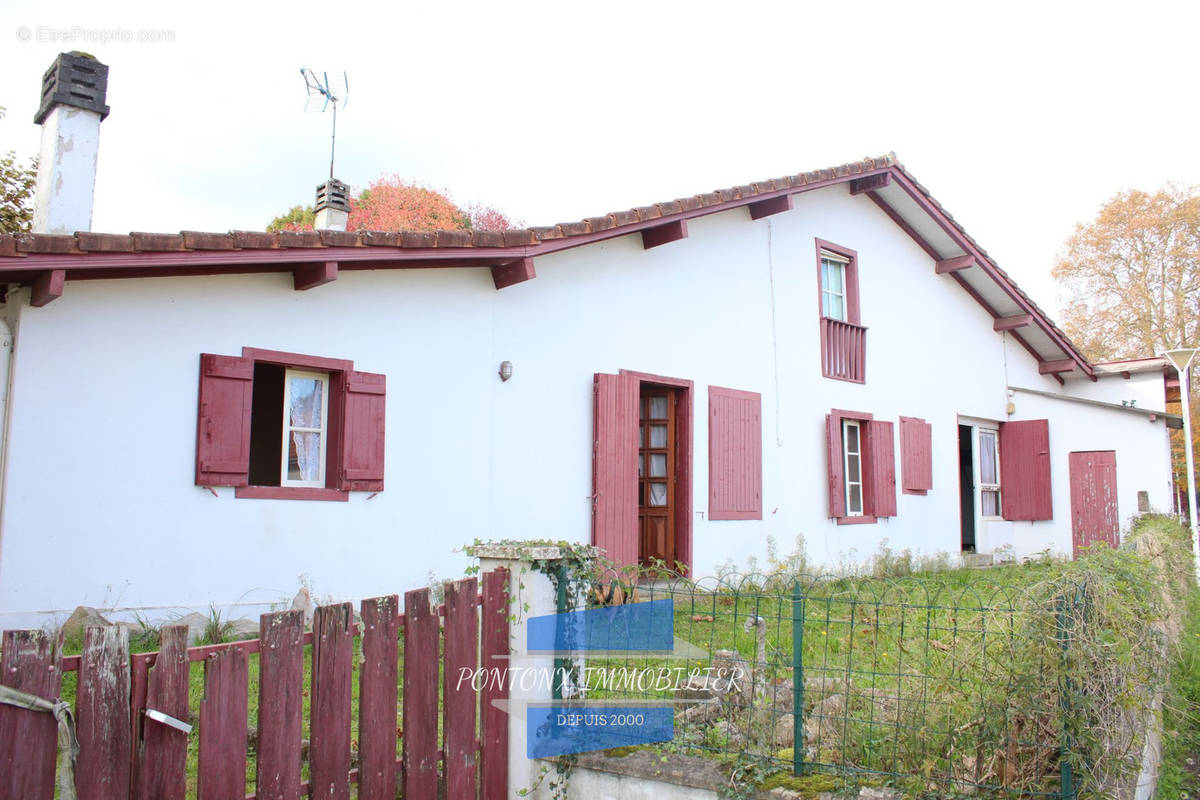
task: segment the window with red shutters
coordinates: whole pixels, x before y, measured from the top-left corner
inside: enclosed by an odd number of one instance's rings
[[[709,386],[709,520],[762,520],[762,468],[761,395],[757,393]]]
[[[241,358],[208,354],[201,355],[196,478],[197,486],[234,486],[238,497],[281,499],[346,500],[350,491],[382,491],[384,487],[384,455],[386,376],[354,371],[352,361],[244,347]]]
[[[824,377],[860,383],[865,383],[865,331],[860,318],[858,257],[855,251],[821,239],[816,239],[818,288],[822,373]]]
[[[999,435],[1000,478],[1002,496],[1001,511],[1005,520],[1037,521],[1053,519],[1049,446],[1048,420],[1035,420],[1001,423]]]
[[[892,422],[874,420],[872,414],[835,409],[826,418],[827,479],[829,506],[828,514],[840,524],[874,523],[880,517],[896,516],[894,430]]]
[[[932,454],[931,427],[924,419],[901,416],[900,422],[901,459],[902,465],[902,485],[904,493],[924,495],[932,488]]]

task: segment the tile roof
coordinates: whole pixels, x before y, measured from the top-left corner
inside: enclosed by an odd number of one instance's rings
[[[409,231],[252,231],[107,234],[81,231],[71,235],[47,234],[0,235],[0,273],[39,268],[31,262],[50,256],[81,257],[55,260],[54,268],[87,270],[89,254],[118,254],[230,253],[218,263],[234,271],[238,253],[276,255],[281,263],[305,252],[306,260],[317,260],[320,249],[339,248],[339,259],[360,248],[365,259],[369,248],[385,248],[402,257],[406,250],[415,258],[498,258],[531,257],[583,244],[591,240],[635,232],[664,217],[703,215],[802,189],[843,182],[859,176],[893,170],[899,171],[988,263],[998,278],[1033,310],[1043,324],[1065,343],[1071,355],[1090,370],[1090,364],[1070,339],[904,167],[894,152],[836,166],[799,173],[553,225],[498,231],[465,230]]]

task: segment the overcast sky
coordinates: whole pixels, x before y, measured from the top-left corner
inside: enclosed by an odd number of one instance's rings
[[[328,170],[329,116],[305,112],[300,66],[349,72],[350,102],[339,118],[337,176],[358,188],[387,172],[447,190],[460,203],[487,202],[529,225],[551,224],[895,151],[903,163],[1038,302],[1056,312],[1050,268],[1061,243],[1109,197],[1126,188],[1156,189],[1169,181],[1200,185],[1196,32],[1200,27],[1200,2],[889,3],[735,2],[390,2],[375,10],[359,2],[288,3],[284,12],[262,11],[258,4],[7,2],[0,11],[0,102],[10,113],[0,124],[0,150],[36,153],[40,130],[33,124],[42,73],[60,50],[85,50],[109,65],[109,117],[103,125],[93,230],[105,232],[258,229],[292,205],[309,203]]]

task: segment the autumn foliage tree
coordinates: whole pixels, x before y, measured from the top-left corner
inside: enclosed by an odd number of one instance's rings
[[[411,231],[456,230],[502,230],[515,227],[514,223],[500,211],[490,206],[473,205],[464,210],[453,202],[448,195],[416,182],[405,181],[395,174],[377,179],[351,199],[351,208],[347,225],[348,230]],[[313,208],[297,206],[272,221],[267,230],[312,230],[314,222]]]
[[[28,163],[23,163],[12,150],[0,154],[0,234],[12,234],[30,231],[33,215],[31,204],[35,191],[37,171],[36,159],[29,159]],[[0,120],[4,117],[6,109],[0,106]]]
[[[1052,273],[1065,289],[1064,328],[1091,359],[1100,360],[1152,355],[1167,349],[1200,346],[1200,189],[1169,186],[1152,194],[1135,190],[1120,193],[1105,203],[1091,223],[1079,224],[1057,260]],[[1183,433],[1173,432],[1173,449],[1176,475],[1183,479]],[[1193,390],[1190,401],[1197,449],[1200,453],[1200,395]],[[1196,388],[1195,367],[1191,387]]]

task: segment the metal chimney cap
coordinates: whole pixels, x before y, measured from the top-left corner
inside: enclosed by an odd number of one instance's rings
[[[316,199],[315,212],[327,208],[348,212],[350,212],[350,191],[348,185],[336,179],[331,179],[319,185],[316,189]]]
[[[103,121],[108,115],[111,109],[105,104],[108,72],[108,66],[101,63],[89,54],[76,51],[68,53],[60,53],[51,66],[43,75],[41,103],[33,122],[40,125],[56,105],[67,105],[98,113]]]

